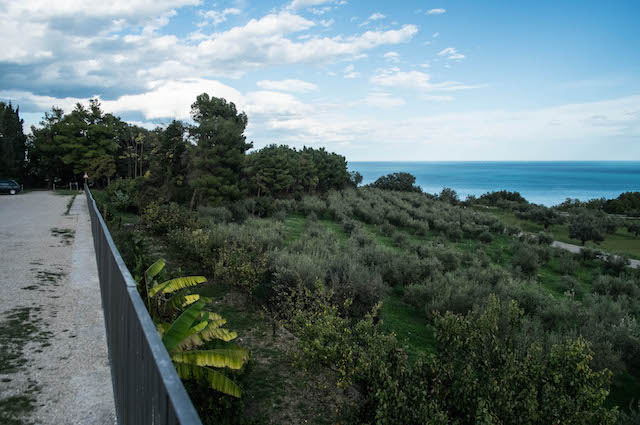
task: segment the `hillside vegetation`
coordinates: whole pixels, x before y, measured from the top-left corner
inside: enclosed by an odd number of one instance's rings
[[[130,271],[143,283],[159,257],[167,261],[156,281],[198,274],[198,285],[179,287],[171,296],[183,301],[168,308],[167,300],[152,298],[148,284],[138,287],[162,333],[171,334],[169,325],[197,310],[211,312],[202,323],[192,322],[199,350],[222,350],[232,358],[211,360],[241,391],[216,391],[211,379],[189,379],[185,384],[205,424],[291,423],[418,424],[630,424],[638,420],[637,402],[640,391],[640,273],[627,267],[626,258],[584,249],[579,256],[549,246],[559,231],[583,245],[610,240],[623,228],[632,237],[634,222],[575,202],[558,210],[530,204],[515,192],[497,192],[461,201],[451,188],[434,195],[424,194],[407,172],[384,176],[369,187],[360,187],[361,175],[348,172],[345,157],[319,149],[272,145],[252,152],[243,134],[249,119],[232,104],[203,93],[191,107],[195,126],[173,121],[168,127],[138,135],[145,147],[134,144],[135,157],[112,157],[114,169],[96,177],[94,194]],[[63,133],[82,144],[82,133],[71,132],[74,121],[61,114],[41,131]],[[239,347],[229,348],[230,334],[217,330],[218,339],[205,340],[207,326],[222,327],[222,316]],[[61,164],[73,165],[74,158],[60,155]],[[185,357],[175,345],[169,345],[175,358]],[[44,145],[63,139],[55,136],[38,141]],[[102,116],[94,103],[88,116]]]

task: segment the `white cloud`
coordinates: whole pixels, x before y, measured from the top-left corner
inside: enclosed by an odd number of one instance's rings
[[[149,126],[150,119],[188,118],[191,104],[198,93],[207,92],[213,96],[224,96],[249,114],[250,134],[258,147],[277,141],[299,147],[305,144],[319,144],[346,154],[349,160],[394,160],[421,159],[425,160],[568,159],[621,159],[620,152],[624,150],[629,158],[640,156],[640,146],[630,142],[640,137],[640,95],[604,101],[522,110],[485,110],[462,113],[430,114],[415,114],[404,119],[382,116],[360,119],[351,117],[346,104],[307,104],[289,94],[264,90],[243,94],[231,87],[216,81],[194,79],[181,81],[158,81],[145,94],[121,97],[113,101],[102,101],[103,107],[108,112],[138,111],[143,113],[142,125]],[[69,111],[77,101],[86,103],[87,99],[68,98],[62,99],[6,90],[0,92],[0,99],[12,99],[15,104],[36,104],[46,111],[52,105],[60,106]],[[403,105],[404,100],[385,91],[373,91],[361,103],[372,106],[391,108]],[[447,101],[446,96],[424,96],[427,101]],[[411,158],[407,157],[410,148]]]
[[[368,20],[372,21],[381,20],[379,19],[384,19],[386,16],[383,14],[376,12],[369,16]]]
[[[242,108],[245,102],[241,92],[216,80],[196,79],[187,79],[176,81],[155,81],[149,85],[150,89],[145,93],[133,95],[124,95],[115,100],[106,100],[101,102],[105,110],[111,112],[141,112],[149,120],[161,118],[173,118],[185,120],[190,118],[190,106],[198,95],[205,92],[212,96],[224,98]]]
[[[345,67],[344,72],[344,78],[348,79],[352,79],[360,77],[360,73],[355,71],[355,66],[352,64],[350,64]]]
[[[432,38],[436,38],[439,37],[440,33],[438,32],[437,32],[433,34],[432,37]]]
[[[364,21],[359,25],[360,27],[365,26],[371,23],[372,22],[386,18],[386,16],[385,15],[378,12],[371,14],[365,21]]]
[[[370,92],[364,100],[364,103],[367,105],[382,108],[388,108],[402,106],[406,104],[405,100],[399,97],[393,96],[392,94],[384,92]]]
[[[435,14],[436,15],[443,14],[447,11],[445,9],[441,8],[433,8],[435,9],[431,9],[426,13],[431,15]]]
[[[453,81],[448,81],[437,83],[431,83],[431,75],[417,70],[407,71],[402,71],[397,68],[381,69],[370,79],[370,83],[385,87],[392,87],[408,89],[418,89],[428,91],[454,91],[484,87],[483,85],[467,85]]]
[[[266,80],[258,81],[256,84],[257,86],[267,90],[283,91],[303,93],[305,92],[316,91],[318,90],[318,86],[312,83],[294,79],[290,79],[286,80],[282,80],[278,81]]]
[[[280,141],[298,143],[322,143],[334,149],[344,146],[350,160],[402,160],[415,159],[432,160],[559,159],[602,159],[593,147],[602,146],[602,140],[609,140],[607,158],[616,159],[621,157],[611,146],[628,147],[628,141],[640,136],[640,95],[613,100],[518,111],[494,110],[459,113],[420,115],[401,120],[380,118],[370,119],[350,119],[333,111],[319,111],[311,116],[269,121],[269,128],[280,131]],[[373,95],[379,99],[385,99],[386,95]],[[640,149],[635,147],[635,155],[640,154]],[[435,101],[445,101],[449,99],[431,99]]]
[[[426,95],[428,96],[423,96],[422,99],[429,101],[444,102],[453,101],[454,97],[453,96],[445,95]]]
[[[321,5],[327,3],[333,3],[333,0],[294,0],[289,4],[288,8],[294,10],[303,9],[314,6]]]
[[[397,52],[392,51],[385,53],[383,56],[387,61],[396,63],[399,62],[399,58],[400,56]]]
[[[203,11],[200,13],[203,18],[205,18],[205,22],[202,24],[211,24],[216,25],[224,22],[227,20],[227,16],[232,15],[237,15],[241,13],[241,10],[236,8],[227,8],[222,11],[210,10],[205,12]]]
[[[327,28],[334,24],[334,19],[331,19],[327,20],[323,20],[319,21],[320,25],[321,25]]]
[[[465,56],[457,51],[454,47],[449,47],[444,49],[438,53],[438,56],[446,56],[448,60],[449,59],[454,60],[460,60],[465,58]]]
[[[379,31],[367,31],[359,35],[347,37],[339,36],[333,37],[313,38],[297,43],[285,37],[285,35],[308,29],[316,24],[299,16],[285,12],[277,15],[268,15],[259,20],[252,20],[245,26],[233,28],[226,32],[216,35],[210,40],[204,41],[197,46],[197,55],[202,60],[211,62],[212,66],[246,70],[270,64],[305,63],[325,62],[346,56],[356,56],[367,50],[383,45],[401,43],[410,40],[418,31],[415,25],[406,25],[397,30]]]

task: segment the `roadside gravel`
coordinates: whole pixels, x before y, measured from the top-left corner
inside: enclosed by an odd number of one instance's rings
[[[69,214],[64,215],[69,198],[42,191],[0,197],[0,423],[73,424],[115,424],[115,418],[111,379],[105,336],[104,322],[87,205],[84,195],[77,196]]]

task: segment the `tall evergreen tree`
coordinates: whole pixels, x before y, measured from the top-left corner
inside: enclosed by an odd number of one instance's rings
[[[23,132],[23,120],[19,118],[19,107],[15,108],[9,103],[0,102],[0,178],[22,178],[24,173],[26,147],[27,139]]]
[[[252,147],[252,143],[247,143],[244,134],[248,121],[247,114],[238,112],[235,105],[221,98],[212,97],[204,93],[197,97],[191,108],[192,119],[198,124],[191,128],[191,134],[197,144],[194,165],[192,185],[194,189],[194,199],[214,204],[240,199],[246,191],[246,185],[241,179],[243,170],[246,151]]]

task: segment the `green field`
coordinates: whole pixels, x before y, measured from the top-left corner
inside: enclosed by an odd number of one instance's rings
[[[634,234],[629,232],[623,228],[618,228],[615,234],[607,234],[604,241],[597,244],[593,242],[587,242],[586,246],[621,255],[634,259],[640,260],[640,238],[635,238]],[[515,213],[496,208],[487,208],[477,207],[479,211],[489,212],[499,217],[505,224],[517,226],[527,232],[532,232],[536,233],[544,230],[542,225],[516,217]],[[580,245],[580,241],[568,237],[568,224],[552,225],[548,230],[553,236],[555,240],[576,245]]]

